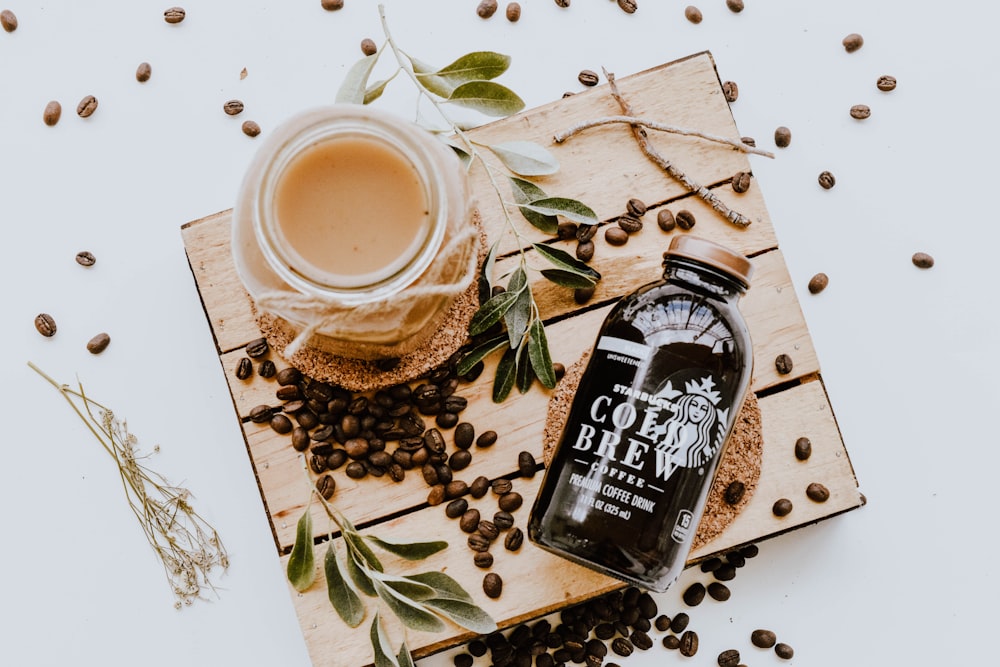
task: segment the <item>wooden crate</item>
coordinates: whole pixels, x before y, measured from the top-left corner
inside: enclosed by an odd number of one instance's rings
[[[551,195],[577,198],[592,206],[601,220],[614,220],[631,196],[649,204],[644,229],[618,248],[599,241],[593,266],[604,275],[591,305],[581,309],[566,290],[538,281],[532,285],[547,326],[553,358],[569,366],[591,346],[602,319],[615,299],[658,277],[669,236],[658,229],[654,219],[660,206],[693,212],[698,223],[692,232],[728,245],[751,257],[756,269],[752,286],[741,305],[753,339],[756,364],[751,386],[760,399],[764,446],[759,486],[749,504],[723,533],[691,555],[692,561],[812,523],[861,506],[864,501],[824,389],[817,359],[757,182],[744,194],[734,194],[728,181],[736,171],[752,171],[746,154],[695,138],[654,132],[653,140],[659,151],[754,222],[745,230],[728,223],[643,156],[626,125],[591,130],[556,146],[551,136],[584,120],[621,113],[604,85],[479,128],[470,135],[482,144],[526,138],[550,147],[562,164],[559,172],[538,182]],[[427,539],[428,534],[448,540],[453,546],[416,565],[386,557],[386,566],[399,573],[439,569],[457,578],[502,628],[618,587],[620,583],[525,544],[518,554],[498,553],[494,568],[507,582],[502,597],[491,601],[481,591],[482,570],[475,567],[456,522],[446,518],[441,507],[426,507],[426,485],[413,473],[397,485],[386,478],[355,481],[337,473],[336,505],[346,516],[387,540]],[[301,459],[285,437],[247,419],[251,407],[274,402],[275,383],[257,377],[241,382],[233,372],[246,344],[260,335],[229,253],[230,215],[228,211],[183,225],[184,241],[274,533],[276,549],[286,560],[308,492]],[[618,80],[619,88],[640,116],[729,138],[740,136],[724,97],[711,55],[703,53]],[[514,474],[518,452],[525,450],[542,460],[542,434],[549,394],[538,386],[497,406],[490,400],[494,358],[477,382],[461,390],[470,400],[462,419],[502,434],[493,449],[479,450],[461,479]],[[372,661],[366,623],[354,631],[346,627],[331,608],[321,574],[316,585],[301,595],[289,587],[314,664],[362,666]],[[504,226],[500,205],[483,172],[473,172],[473,185],[489,238],[504,237],[500,271],[516,249]],[[419,657],[470,639],[465,631],[453,625],[448,632],[436,634],[408,633],[408,643]],[[523,527],[540,478],[514,482],[527,501],[515,517]],[[810,437],[814,455],[806,462],[797,461],[791,452],[798,436]],[[822,505],[805,498],[806,485],[819,480],[832,494]],[[770,513],[773,501],[783,496],[793,500],[794,512],[781,519]],[[772,362],[781,352],[793,357],[793,373],[779,377]],[[497,506],[489,495],[471,503],[491,515]],[[323,535],[328,523],[314,503],[314,526]],[[543,240],[543,235],[524,223],[526,241]]]

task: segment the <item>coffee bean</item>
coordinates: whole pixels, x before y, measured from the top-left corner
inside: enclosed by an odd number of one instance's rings
[[[679,650],[681,654],[686,657],[692,657],[697,653],[699,645],[699,639],[697,634],[693,631],[685,631],[680,639]]]
[[[712,573],[714,578],[719,581],[730,581],[734,579],[736,575],[736,567],[730,563],[724,563]]]
[[[673,633],[678,634],[684,632],[688,625],[690,619],[688,613],[682,612],[675,615],[670,625],[670,629]]]
[[[46,337],[50,337],[54,336],[57,330],[57,326],[53,317],[46,313],[40,313],[34,320],[36,330],[42,335]]]
[[[235,373],[236,377],[241,380],[245,380],[251,377],[253,370],[253,365],[251,359],[244,357],[239,360]]]
[[[451,454],[448,460],[448,465],[452,471],[459,471],[463,470],[469,466],[472,460],[472,454],[467,450],[460,450]]]
[[[637,0],[618,0],[617,3],[620,9],[626,13],[629,14],[635,13],[637,9]]]
[[[521,451],[518,456],[518,471],[521,477],[528,478],[533,478],[535,474],[537,465],[534,457],[529,451]]]
[[[684,14],[686,19],[693,24],[698,24],[702,22],[703,18],[702,12],[697,7],[690,5],[685,8]]]
[[[775,145],[780,148],[785,148],[789,146],[791,142],[791,132],[789,128],[784,126],[780,126],[775,130],[774,137]]]
[[[731,595],[730,589],[723,583],[716,581],[717,582],[712,582],[707,585],[706,590],[710,597],[717,601],[723,602],[728,600]]]
[[[749,190],[751,183],[751,176],[748,172],[739,171],[732,177],[731,184],[733,191],[740,194],[747,192]]]
[[[725,502],[729,505],[737,505],[744,497],[746,488],[744,483],[738,480],[734,480],[728,484],[723,494]]]
[[[822,483],[813,482],[808,485],[806,489],[806,494],[809,499],[815,502],[820,503],[826,502],[830,496],[830,491]]]
[[[494,557],[489,551],[476,551],[473,557],[473,561],[476,566],[483,569],[487,569],[491,567],[494,561]]]
[[[226,114],[232,116],[238,115],[244,111],[244,103],[238,99],[232,99],[227,101],[223,105],[223,109]]]
[[[446,499],[450,499],[465,495],[468,491],[468,486],[466,482],[459,480],[455,480],[445,484],[445,495]]]
[[[558,223],[556,235],[559,240],[572,240],[576,238],[579,227],[576,222],[567,221]]]
[[[552,366],[555,377],[557,381],[561,380],[565,374],[565,367],[562,363],[558,362],[554,362]]]
[[[264,356],[269,351],[269,345],[266,338],[258,338],[247,343],[245,351],[248,356],[254,359]]]
[[[736,568],[740,568],[744,567],[746,563],[746,559],[741,552],[737,551],[732,551],[726,554],[727,562],[732,565]]]
[[[503,495],[498,499],[498,505],[503,511],[513,512],[520,508],[523,503],[523,498],[518,492],[511,492]]]
[[[738,650],[734,649],[727,649],[719,654],[717,660],[719,667],[737,667],[740,662],[740,654]]]
[[[513,487],[511,480],[504,478],[498,478],[491,483],[491,489],[496,495],[501,496],[512,491]]]
[[[301,452],[307,449],[311,441],[309,437],[307,429],[299,426],[292,429],[292,445],[295,450]]]
[[[571,5],[571,0],[555,0],[555,4],[560,7],[563,8],[567,8]]]
[[[829,285],[829,279],[827,274],[821,272],[814,275],[809,281],[807,286],[808,290],[811,294],[817,294],[823,291]]]
[[[490,480],[486,477],[481,475],[476,478],[473,481],[469,486],[469,492],[472,497],[478,499],[486,495],[490,488]]]
[[[677,226],[686,231],[691,229],[696,225],[696,221],[694,214],[687,210],[681,210],[675,215],[675,219]]]
[[[792,503],[788,498],[783,498],[778,500],[773,504],[772,509],[773,514],[778,517],[783,517],[788,515],[792,511],[793,507]]]
[[[498,4],[497,0],[482,0],[477,7],[477,13],[480,18],[487,19],[492,17],[498,8]]]
[[[618,227],[630,234],[641,231],[643,224],[642,220],[632,214],[627,214],[619,217],[617,220]]]
[[[241,128],[243,133],[247,136],[252,138],[258,136],[261,132],[261,128],[256,122],[251,120],[243,121]]]
[[[738,99],[739,91],[737,83],[733,81],[727,81],[722,83],[721,87],[726,101],[730,103],[734,102]]]
[[[748,146],[752,147],[756,147],[756,140],[752,137],[741,137],[741,142]]]
[[[446,500],[445,487],[443,484],[435,484],[430,490],[428,494],[427,501],[428,505],[434,506],[439,505]]]
[[[719,569],[722,565],[722,560],[718,557],[711,557],[701,563],[699,567],[701,571],[706,573],[713,572]]]
[[[136,80],[141,83],[147,82],[151,77],[151,65],[147,62],[141,62],[137,67],[135,74]]]
[[[462,531],[468,533],[472,533],[477,530],[480,522],[480,513],[478,509],[470,508],[465,511],[459,518],[459,526]]]
[[[911,260],[914,266],[923,269],[927,269],[934,266],[934,258],[930,255],[924,252],[915,252],[912,257]]]
[[[277,373],[275,364],[270,360],[263,360],[258,367],[258,375],[263,378],[272,378]]]
[[[361,40],[360,46],[362,53],[366,56],[371,56],[376,54],[378,50],[376,43],[370,38],[365,38]]]
[[[578,75],[578,81],[585,86],[595,86],[599,83],[599,78],[596,72],[588,69],[584,69]]]
[[[890,75],[882,75],[877,79],[876,84],[877,88],[881,91],[887,92],[896,89],[897,81],[895,77]]]
[[[634,647],[644,651],[649,649],[653,646],[653,642],[647,632],[640,630],[635,630],[628,636]]]
[[[47,103],[43,112],[43,120],[44,124],[51,127],[55,125],[60,121],[62,110],[61,104],[57,101],[54,100]]]
[[[515,527],[509,531],[505,538],[504,543],[505,548],[509,551],[518,551],[522,546],[524,539],[523,531],[519,528]]]
[[[181,22],[185,19],[186,13],[184,9],[180,7],[172,7],[164,11],[164,20],[170,24],[177,24]]]
[[[609,245],[618,246],[625,245],[629,239],[629,235],[622,227],[608,227],[605,231],[605,240]]]
[[[301,372],[297,369],[293,367],[287,367],[280,370],[276,375],[276,380],[281,386],[292,385],[300,381],[302,378]]]
[[[628,214],[640,219],[646,213],[648,209],[646,205],[642,200],[635,198],[630,198],[626,205],[626,210]]]
[[[368,468],[360,461],[352,461],[346,466],[345,471],[347,476],[353,479],[361,479],[368,475]],[[435,504],[431,503],[429,498],[428,504]]]
[[[317,490],[323,498],[329,500],[334,494],[336,486],[334,478],[328,474],[324,474],[316,480],[316,488]]]
[[[88,95],[81,99],[81,100],[77,106],[77,114],[82,118],[88,118],[95,112],[98,106],[98,100],[92,95]]]
[[[495,541],[499,535],[499,530],[493,522],[485,519],[480,521],[477,527],[477,532],[487,539],[491,542]]]
[[[503,587],[503,581],[499,574],[492,572],[485,574],[483,581],[483,590],[486,595],[492,599],[498,598],[501,596]]]
[[[590,240],[578,242],[575,252],[577,259],[586,263],[591,261],[595,253],[595,244]]]
[[[845,37],[842,41],[843,46],[848,53],[852,53],[863,47],[864,39],[860,34],[852,33]]]
[[[756,629],[751,634],[751,643],[758,648],[772,648],[776,643],[776,636],[774,632],[764,629]]]
[[[850,116],[855,119],[861,120],[869,118],[871,114],[871,111],[869,106],[862,104],[855,104],[850,109]]]
[[[249,411],[248,415],[252,422],[257,423],[261,423],[268,422],[276,411],[269,405],[257,405]]]
[[[775,654],[780,658],[786,660],[790,660],[794,656],[794,652],[793,648],[789,645],[785,643],[777,643],[774,647]]]
[[[821,187],[828,190],[833,188],[836,184],[836,180],[834,176],[831,172],[827,171],[822,171],[818,177],[818,181]]]
[[[488,430],[479,435],[479,436],[476,440],[477,447],[486,448],[491,446],[496,443],[498,436],[496,432],[491,430]]]
[[[513,515],[506,511],[500,510],[494,514],[493,523],[497,528],[498,530],[505,531],[513,527],[515,521]]]
[[[744,7],[744,0],[726,0],[726,4],[730,11],[735,13],[739,13],[743,11]]]
[[[477,531],[471,534],[467,539],[467,544],[471,550],[481,552],[488,551],[492,542],[488,537]]]
[[[516,2],[510,2],[507,6],[505,12],[507,20],[511,22],[516,22],[520,19],[521,13],[521,5]]]
[[[701,582],[695,582],[688,587],[683,593],[682,598],[687,605],[692,607],[697,606],[703,601],[706,593],[706,588]]]
[[[777,372],[781,375],[788,375],[793,369],[793,361],[789,355],[782,353],[777,356],[774,363]]]
[[[581,288],[576,288],[573,293],[574,301],[579,305],[583,305],[591,300],[596,290],[592,285],[591,287]]]
[[[321,4],[322,8],[328,11],[334,11],[342,9],[344,6],[344,0],[321,0]]]
[[[656,617],[653,625],[658,631],[665,632],[670,629],[670,624],[671,620],[669,616],[665,615],[660,615]]]
[[[671,231],[676,227],[676,223],[673,213],[668,209],[661,209],[657,215],[657,224],[662,231],[667,232]]]
[[[671,650],[675,650],[679,648],[680,644],[680,639],[675,635],[665,635],[662,640],[662,644],[666,649]]]
[[[88,351],[93,354],[99,354],[105,350],[110,343],[110,336],[106,333],[102,332],[91,338],[86,345]]]
[[[634,647],[631,641],[624,637],[617,637],[612,641],[611,650],[616,654],[623,657],[629,657],[634,651]]]
[[[0,24],[6,32],[10,33],[15,31],[18,26],[18,21],[15,14],[10,9],[5,9],[0,12]]]
[[[756,557],[759,553],[759,547],[755,544],[748,544],[741,548],[739,552],[744,558],[748,559]]]

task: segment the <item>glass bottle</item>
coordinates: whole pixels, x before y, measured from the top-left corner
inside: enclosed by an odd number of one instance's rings
[[[565,425],[530,515],[528,537],[542,547],[588,567],[655,591],[665,591],[683,571],[722,451],[744,399],[752,369],[752,344],[737,303],[748,288],[753,266],[745,257],[713,242],[686,235],[675,237],[664,257],[664,277],[623,298],[606,317],[575,395]]]
[[[452,149],[423,128],[373,107],[339,104],[296,114],[270,134],[259,148],[243,180],[233,214],[231,247],[237,273],[258,310],[275,315],[291,326],[299,335],[286,357],[305,345],[350,358],[371,359],[398,357],[413,351],[436,330],[455,298],[473,282],[479,241],[465,170]]]

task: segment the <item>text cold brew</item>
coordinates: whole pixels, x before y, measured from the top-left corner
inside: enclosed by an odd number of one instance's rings
[[[747,288],[753,267],[746,258],[718,245],[692,236],[676,237],[665,255],[664,280],[647,285],[619,301],[602,326],[529,520],[529,537],[539,545],[589,567],[657,591],[665,590],[683,570],[723,448],[744,399],[752,366],[750,338],[736,302]]]

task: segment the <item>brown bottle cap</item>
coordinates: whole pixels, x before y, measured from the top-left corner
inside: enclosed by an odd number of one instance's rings
[[[674,237],[664,256],[665,260],[672,256],[685,258],[697,261],[722,271],[748,286],[754,270],[752,263],[743,255],[727,247],[699,237],[685,234]]]

